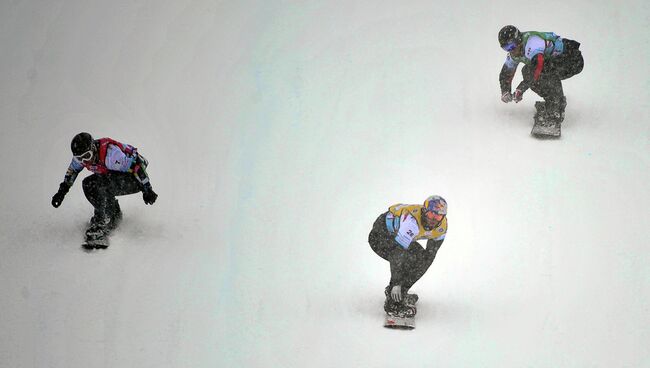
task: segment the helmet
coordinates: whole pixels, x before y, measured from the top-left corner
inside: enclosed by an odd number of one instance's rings
[[[437,195],[433,195],[429,197],[424,201],[424,206],[423,210],[426,212],[432,212],[437,215],[447,215],[447,203],[443,197]]]
[[[507,25],[500,30],[498,34],[498,39],[501,47],[508,51],[512,51],[521,41],[521,34],[519,30],[515,26],[511,25]]]
[[[78,134],[72,139],[71,146],[71,150],[74,156],[78,156],[83,154],[91,150],[93,141],[92,137],[89,133],[83,132]]]
[[[438,226],[442,223],[443,219],[447,212],[447,203],[441,196],[434,195],[427,198],[424,202],[424,204],[421,210],[421,214],[423,222],[422,224],[425,230],[430,230]]]

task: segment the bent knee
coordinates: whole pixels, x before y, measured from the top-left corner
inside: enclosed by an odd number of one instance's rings
[[[83,179],[82,183],[82,187],[85,193],[86,192],[92,191],[94,190],[98,187],[100,179],[98,175],[94,174]]]

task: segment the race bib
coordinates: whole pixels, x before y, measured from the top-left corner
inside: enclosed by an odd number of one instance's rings
[[[415,218],[407,213],[401,216],[400,220],[400,227],[395,238],[398,244],[405,249],[409,249],[408,248],[413,240],[419,232],[419,227],[417,222]]]

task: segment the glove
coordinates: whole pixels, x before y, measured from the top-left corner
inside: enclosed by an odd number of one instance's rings
[[[512,96],[512,100],[513,100],[517,103],[521,101],[523,97],[523,91],[517,88]]]
[[[513,99],[513,97],[511,93],[507,91],[502,93],[501,99],[504,103],[508,103],[512,101]]]
[[[156,200],[158,196],[153,190],[151,185],[152,184],[149,183],[145,184],[142,191],[143,193],[143,199],[145,203],[146,204],[153,205]]]
[[[396,285],[395,287],[394,285],[391,291],[391,297],[394,301],[399,302],[400,302],[402,298],[401,287],[400,285]]]
[[[60,185],[59,189],[56,194],[55,193],[52,199],[51,203],[53,207],[58,208],[61,204],[64,199],[65,196],[69,190],[69,185],[64,182],[63,181]]]

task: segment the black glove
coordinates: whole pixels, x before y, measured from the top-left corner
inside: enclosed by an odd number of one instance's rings
[[[70,188],[69,185],[64,182],[63,181],[60,185],[58,192],[52,197],[52,199],[51,203],[53,207],[58,208],[61,204]]]
[[[152,184],[149,183],[145,184],[142,191],[143,193],[143,199],[145,203],[146,204],[153,205],[156,200],[158,196],[153,190],[151,185]]]

